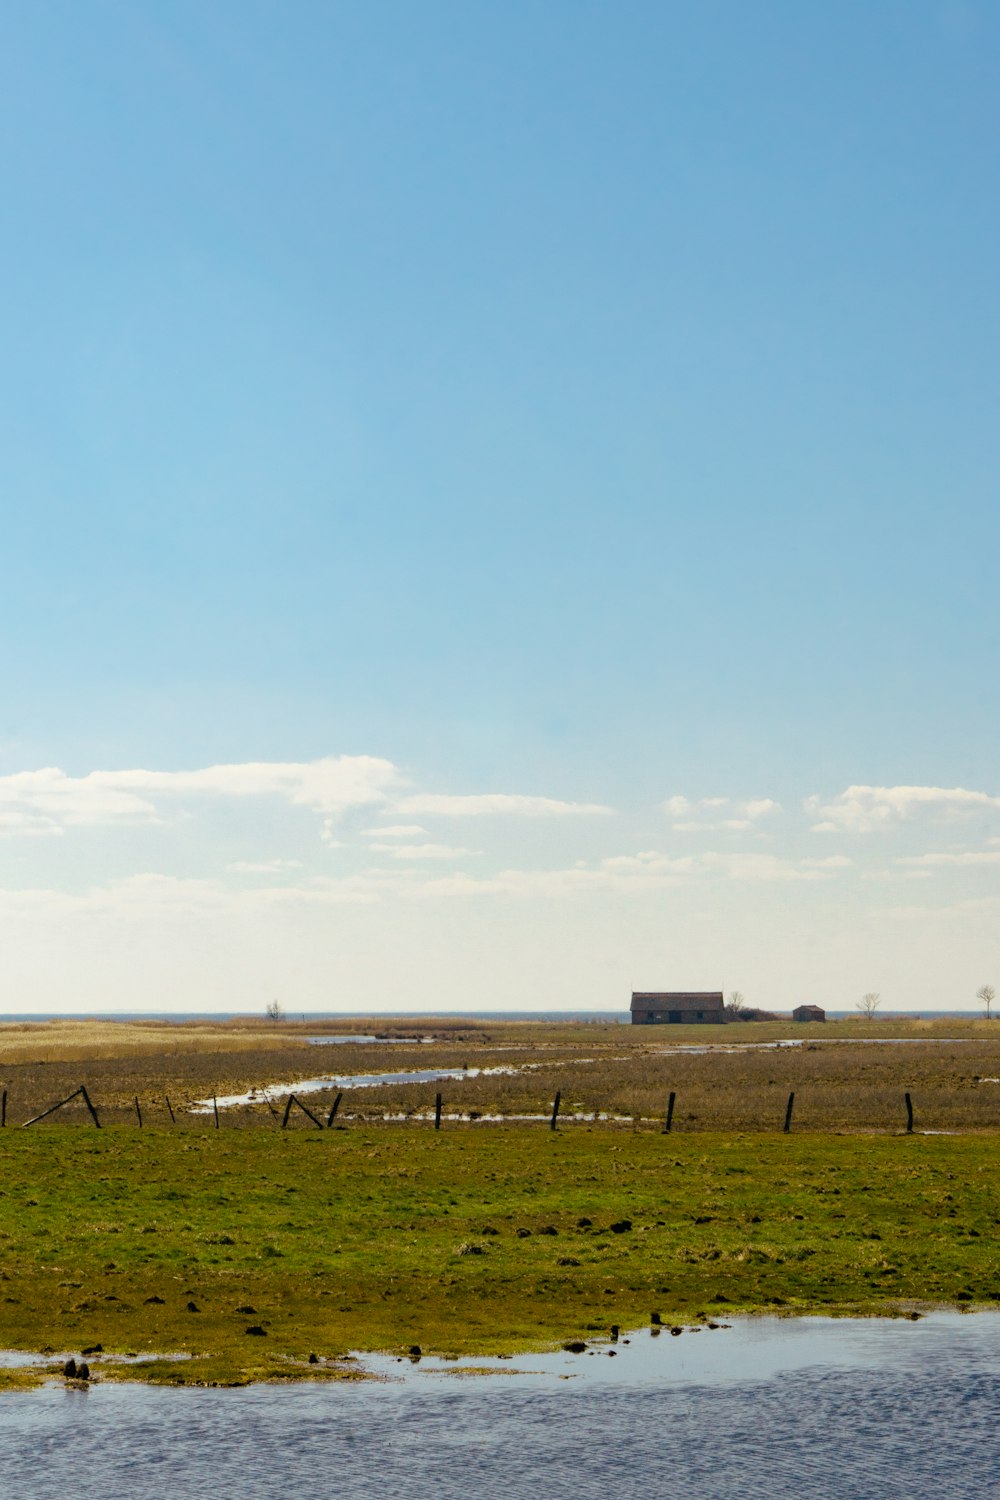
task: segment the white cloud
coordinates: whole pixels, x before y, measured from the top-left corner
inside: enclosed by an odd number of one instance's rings
[[[740,853],[724,854],[716,853],[703,856],[704,867],[707,871],[720,873],[732,880],[759,882],[783,882],[806,881],[830,878],[832,872],[805,865],[804,862],[787,859],[768,853]]]
[[[301,868],[301,861],[277,858],[267,861],[256,862],[246,861],[236,861],[228,864],[226,868],[231,872],[245,874],[276,873],[283,871]]]
[[[65,831],[56,820],[37,812],[32,813],[9,810],[0,810],[0,836],[61,836]]]
[[[411,838],[426,834],[426,829],[416,824],[400,824],[381,827],[374,827],[363,830],[365,836],[375,838]]]
[[[671,887],[714,878],[755,884],[764,883],[814,882],[834,878],[840,865],[822,867],[763,853],[742,854],[713,851],[696,855],[673,856],[656,851],[642,851],[636,854],[611,856],[592,866],[578,861],[573,867],[547,870],[506,869],[494,875],[476,877],[463,872],[407,888],[406,895],[417,897],[452,895],[570,896],[594,891],[626,893]]]
[[[553,817],[610,814],[613,810],[606,805],[570,802],[544,797],[513,794],[484,794],[462,795],[438,794],[416,794],[400,798],[396,804],[398,810],[419,815]]]
[[[111,773],[95,773],[79,778],[71,777],[58,768],[44,768],[0,777],[0,829],[6,832],[38,834],[59,833],[66,827],[116,823],[156,822],[156,807],[132,788],[106,779]]]
[[[852,785],[827,804],[815,795],[805,801],[806,812],[821,819],[813,825],[813,831],[824,832],[836,831],[867,832],[880,829],[923,815],[939,820],[951,820],[970,813],[1000,809],[1000,798],[984,792],[964,789],[905,785],[890,787]]]
[[[664,811],[672,818],[682,818],[693,809],[693,804],[684,795],[675,795],[665,800],[662,806]]]
[[[374,843],[370,846],[372,850],[387,853],[398,860],[443,860],[460,858],[468,856],[478,856],[482,851],[473,850],[436,843],[428,843],[413,845],[407,845]]]
[[[914,869],[929,869],[935,867],[952,867],[1000,865],[1000,851],[969,850],[960,852],[927,853],[922,855],[901,857],[896,860],[896,864]]]
[[[780,810],[780,803],[770,798],[737,800],[722,796],[706,797],[695,802],[682,795],[675,795],[665,800],[660,806],[672,821],[672,829],[677,832],[727,831],[732,832],[746,831],[761,819]],[[724,817],[717,816],[724,811],[728,814]]]
[[[163,824],[184,803],[206,799],[239,800],[271,798],[322,815],[321,836],[330,847],[338,846],[341,821],[346,812],[367,808],[392,813],[541,818],[607,815],[610,807],[520,794],[419,794],[407,792],[407,780],[391,761],[369,756],[339,756],[307,762],[251,762],[217,765],[185,771],[156,771],[144,769],[98,770],[77,777],[55,767],[0,776],[0,835],[57,835],[72,827]],[[420,823],[407,821],[366,829],[366,836],[379,839],[419,839],[427,832]]]
[[[748,818],[755,821],[761,817],[780,811],[780,804],[775,800],[768,798],[752,799],[744,803],[744,810]]]
[[[162,822],[162,804],[176,798],[205,796],[221,798],[275,797],[335,818],[350,808],[381,804],[402,781],[396,768],[388,761],[365,756],[345,756],[304,763],[255,762],[214,766],[193,771],[161,772],[138,769],[92,772],[76,778],[55,767],[0,777],[0,833],[55,833],[71,827]]]
[[[384,803],[390,791],[401,783],[400,773],[390,761],[367,756],[339,756],[304,763],[256,762],[219,765],[189,772],[153,772],[145,771],[95,772],[85,779],[107,787],[137,789],[149,795],[211,795],[225,797],[275,796],[320,813],[339,814],[349,808]]]
[[[594,892],[631,894],[686,885],[694,881],[716,878],[737,882],[758,884],[812,882],[833,878],[835,872],[818,870],[768,854],[730,854],[716,852],[695,856],[672,857],[654,852],[613,857],[592,866],[577,864],[570,868],[543,870],[506,869],[492,876],[476,877],[462,872],[410,887],[405,893],[411,897],[504,895],[529,898],[570,897]]]

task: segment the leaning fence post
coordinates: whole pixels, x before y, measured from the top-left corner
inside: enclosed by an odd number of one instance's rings
[[[555,1095],[550,1123],[550,1130],[555,1131],[556,1127],[560,1104],[561,1096],[561,1092],[557,1090]]]
[[[338,1092],[335,1097],[332,1105],[328,1114],[326,1124],[328,1129],[331,1127],[336,1116],[343,1096],[342,1092]]]
[[[785,1133],[790,1132],[795,1095],[793,1091],[788,1098],[783,1128]]]
[[[287,1126],[293,1097],[290,1093],[287,1099],[281,1126],[284,1130]]]
[[[213,1104],[215,1128],[219,1130],[219,1111],[218,1107],[217,1096],[213,1093]]]
[[[297,1106],[312,1122],[318,1128],[323,1129],[322,1123],[312,1111],[293,1093],[289,1097],[289,1106],[294,1102]]]
[[[100,1122],[95,1109],[90,1099],[85,1086],[81,1085],[77,1090],[38,1115],[23,1123],[22,1129],[34,1124],[51,1115],[78,1096],[82,1095],[96,1127],[100,1129]]]
[[[134,1105],[137,1116],[139,1128],[142,1128],[143,1124],[142,1116],[139,1101],[137,1095],[134,1098]]]
[[[23,1123],[22,1129],[39,1122],[54,1113],[79,1095],[83,1091],[79,1088],[70,1095],[50,1107],[38,1115]]]
[[[175,1118],[172,1106],[168,1096],[165,1096],[165,1102],[172,1124],[175,1123]]]
[[[904,1096],[907,1114],[907,1133],[912,1133],[913,1129],[913,1111],[910,1092],[906,1092]]]
[[[85,1085],[81,1085],[79,1092],[82,1096],[96,1128],[101,1128],[97,1112],[91,1100]]]
[[[435,1097],[435,1117],[434,1126],[435,1130],[440,1130],[442,1103],[442,1096],[439,1091]]]
[[[668,1103],[663,1133],[670,1133],[672,1126],[672,1119],[676,1096],[675,1090],[669,1093]]]

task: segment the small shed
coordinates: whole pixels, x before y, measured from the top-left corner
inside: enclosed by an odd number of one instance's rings
[[[726,1019],[723,992],[633,992],[631,999],[631,1024],[699,1024],[724,1023]]]
[[[825,1010],[821,1007],[811,1004],[803,1004],[793,1009],[792,1018],[795,1022],[826,1022]]]

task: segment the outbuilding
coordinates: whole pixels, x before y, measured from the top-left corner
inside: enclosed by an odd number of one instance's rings
[[[631,999],[631,1024],[699,1024],[724,1023],[726,1019],[723,992],[633,992]]]
[[[795,1022],[826,1022],[825,1010],[817,1005],[809,1004],[803,1004],[793,1009],[792,1018]]]

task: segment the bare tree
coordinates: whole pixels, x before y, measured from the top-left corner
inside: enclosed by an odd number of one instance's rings
[[[867,992],[856,1005],[856,1009],[868,1020],[874,1019],[880,1003],[880,996],[878,992]]]
[[[268,1019],[274,1021],[282,1021],[285,1017],[285,1012],[279,1001],[275,999],[268,1004],[265,1009],[265,1014]]]
[[[732,1020],[743,1019],[747,1009],[744,995],[738,991],[733,991],[729,995],[725,1005],[726,1015]]]
[[[995,998],[996,994],[995,988],[988,984],[984,984],[976,991],[976,997],[985,1007],[987,1020],[991,1019],[991,1006]]]

